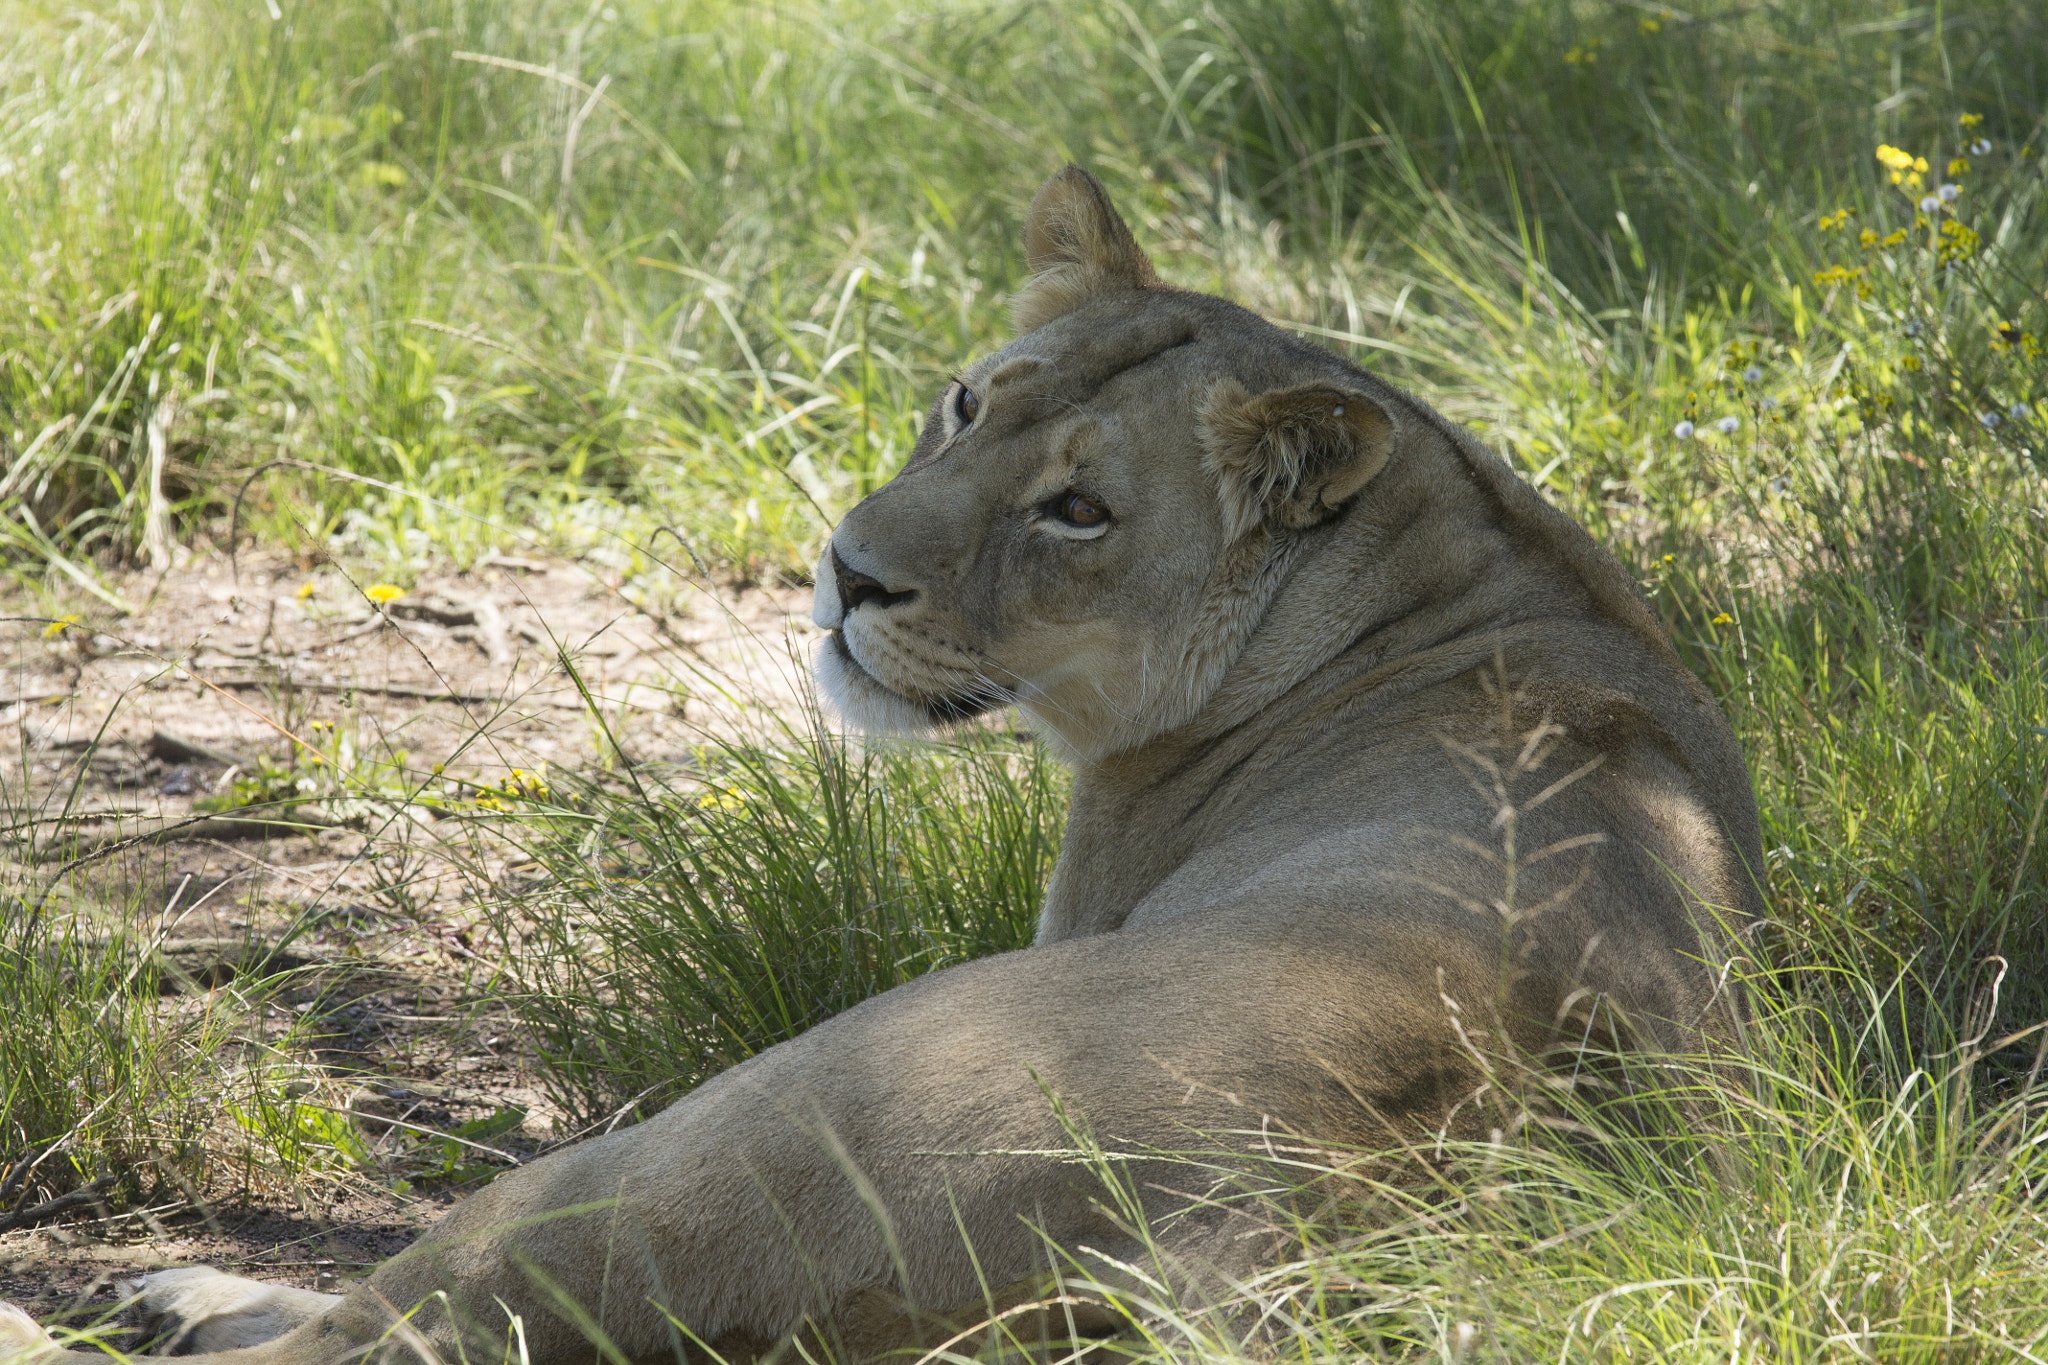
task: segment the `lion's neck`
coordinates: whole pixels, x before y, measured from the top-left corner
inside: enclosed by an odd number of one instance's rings
[[[1230,828],[1230,811],[1269,800],[1275,788],[1298,786],[1303,748],[1341,745],[1361,755],[1349,783],[1357,785],[1388,709],[1396,698],[1450,682],[1491,657],[1504,633],[1531,605],[1511,586],[1531,579],[1515,562],[1523,553],[1491,514],[1488,497],[1463,474],[1461,453],[1432,441],[1404,469],[1389,471],[1339,522],[1309,534],[1295,547],[1290,570],[1204,703],[1184,724],[1119,754],[1077,764],[1070,821],[1039,926],[1039,942],[1115,930],[1143,898]]]

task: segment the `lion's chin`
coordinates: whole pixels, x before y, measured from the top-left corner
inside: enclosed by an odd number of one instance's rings
[[[821,697],[851,726],[869,734],[914,736],[927,734],[993,710],[995,702],[976,698],[944,698],[932,701],[915,701],[885,686],[853,655],[840,630],[828,633],[818,644],[814,658],[814,677]]]

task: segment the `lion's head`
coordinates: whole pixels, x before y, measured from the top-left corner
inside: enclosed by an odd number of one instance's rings
[[[1283,547],[1336,515],[1385,465],[1403,418],[1397,393],[1224,300],[1163,287],[1100,184],[1072,166],[1043,186],[1031,205],[1025,240],[1034,280],[1015,302],[1019,339],[965,369],[936,400],[905,468],[840,523],[819,563],[813,620],[830,634],[818,648],[821,689],[852,723],[877,731],[920,731],[1014,704],[1069,756],[1093,758],[1127,749],[1191,718],[1214,691],[1291,557]]]

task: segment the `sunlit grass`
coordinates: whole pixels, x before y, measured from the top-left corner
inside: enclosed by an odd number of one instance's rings
[[[1033,6],[948,7],[908,14],[867,6],[476,7],[426,0],[376,10],[316,0],[271,11],[188,0],[173,12],[9,0],[0,153],[0,439],[16,560],[47,565],[161,556],[162,534],[208,529],[237,477],[281,456],[402,485],[411,497],[289,468],[256,486],[260,529],[310,555],[336,549],[404,563],[527,542],[572,547],[678,525],[707,557],[750,574],[801,571],[825,525],[902,458],[935,380],[1002,334],[1002,304],[1018,273],[1017,212],[1033,183],[1071,156],[1108,176],[1175,280],[1212,283],[1330,332],[1372,336],[1364,353],[1468,408],[1555,486],[1616,484],[1671,505],[1688,492],[1641,438],[1667,426],[1722,336],[1792,326],[1814,311],[1821,215],[1888,194],[1872,146],[1907,141],[1939,162],[1983,136],[2009,159],[2039,118],[2038,73],[2020,61],[2043,22],[2029,5],[1991,6],[1944,30],[1919,11],[1888,24],[1841,24],[1816,7],[1590,18],[1554,5],[1507,17],[1492,5],[1214,8],[1159,4],[1059,15]]]

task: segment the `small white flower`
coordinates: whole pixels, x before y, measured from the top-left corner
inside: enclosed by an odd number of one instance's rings
[[[1674,426],[1672,435],[1679,440],[1690,439],[1695,433],[1695,424],[1689,420],[1682,420]]]
[[[1922,325],[1917,319],[1906,323],[1904,329],[1905,335],[1912,337],[1918,336],[1922,329]]]
[[[1918,202],[1918,208],[1923,212],[1935,212],[1941,207],[1942,200],[1935,195],[1931,194],[1922,197]]]
[[[2025,402],[2016,402],[2009,408],[2009,414],[2016,420],[2023,420],[2031,415],[2030,410]]]
[[[1989,153],[1992,149],[1992,143],[1987,139],[1980,138],[1971,143],[1969,149],[1972,154],[1981,156]]]
[[[1740,427],[1740,419],[1731,415],[1719,419],[1715,424],[1716,429],[1723,435],[1734,434]]]
[[[1762,408],[1766,410],[1775,410],[1779,405],[1778,400],[1771,396],[1763,396],[1759,401]]]
[[[1979,414],[1978,419],[1986,429],[1993,429],[2000,424],[2001,418],[1999,414],[1987,411]]]
[[[1936,191],[1938,198],[1945,203],[1953,203],[1959,194],[1959,187],[1953,184],[1943,184]]]
[[[1758,367],[1753,365],[1743,369],[1742,378],[1749,383],[1757,383],[1762,377],[1762,370]]]

